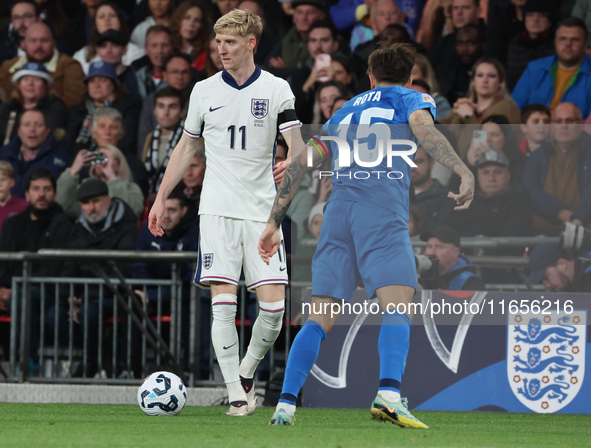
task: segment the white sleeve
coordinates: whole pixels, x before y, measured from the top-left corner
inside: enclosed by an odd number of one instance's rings
[[[203,121],[200,105],[201,105],[201,101],[198,90],[198,83],[193,88],[190,98],[188,111],[184,126],[184,133],[193,138],[197,138],[201,137],[201,132]]]
[[[278,102],[279,105],[278,110],[278,127],[280,132],[284,132],[295,127],[300,127],[302,124],[297,117],[295,113],[295,98],[288,83],[284,80],[280,79],[277,86]]]

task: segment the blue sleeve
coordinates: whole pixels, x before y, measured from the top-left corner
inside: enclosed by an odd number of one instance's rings
[[[404,99],[406,108],[406,117],[407,121],[412,113],[417,110],[426,109],[430,112],[434,121],[436,117],[436,106],[435,101],[430,95],[417,92],[416,93],[407,95]]]
[[[533,212],[538,215],[553,222],[557,222],[557,215],[563,209],[567,208],[562,202],[548,194],[544,190],[544,186],[539,183],[543,167],[542,164],[542,148],[532,153],[528,159],[522,177],[522,184],[529,193]]]
[[[334,24],[339,31],[342,31],[350,28],[355,25],[355,14],[357,7],[363,3],[363,0],[340,0],[337,4],[330,7],[330,15]]]
[[[529,64],[519,79],[512,92],[512,97],[516,103],[520,110],[522,109],[530,103],[530,90],[532,85],[531,74],[531,65]]]

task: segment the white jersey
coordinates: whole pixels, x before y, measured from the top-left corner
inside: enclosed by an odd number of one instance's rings
[[[284,132],[301,124],[297,119],[294,109],[295,98],[287,82],[257,68],[245,84],[238,86],[232,77],[225,70],[195,85],[191,94],[188,112],[183,131],[192,138],[203,136],[204,140],[207,167],[201,193],[199,214],[266,222],[272,208],[276,192],[272,171],[277,130]]]

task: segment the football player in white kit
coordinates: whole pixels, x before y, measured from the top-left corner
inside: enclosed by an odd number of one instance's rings
[[[204,137],[207,164],[200,203],[200,246],[195,281],[200,287],[211,287],[213,317],[212,340],[216,354],[228,391],[230,406],[228,415],[242,416],[252,414],[257,405],[253,378],[257,366],[280,333],[285,304],[285,286],[287,279],[285,251],[280,249],[268,266],[258,255],[257,244],[271,210],[276,192],[275,182],[282,178],[289,159],[273,167],[274,147],[278,129],[288,141],[301,141],[300,124],[294,110],[294,96],[287,82],[261,70],[254,64],[254,56],[263,28],[259,17],[247,10],[234,10],[219,19],[213,27],[224,67],[224,71],[196,84],[192,92],[183,134],[171,157],[149,217],[149,229],[155,235],[163,235],[160,224],[166,198],[181,179],[195,152],[198,138]],[[253,326],[251,340],[245,357],[239,362],[238,336],[235,324],[238,283],[243,267],[247,288],[256,292],[259,303],[259,314]]]

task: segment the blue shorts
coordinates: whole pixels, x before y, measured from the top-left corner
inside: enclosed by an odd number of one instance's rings
[[[407,224],[398,214],[368,202],[351,202],[339,200],[333,200],[328,203],[325,210],[318,246],[312,262],[312,296],[327,296],[342,300],[349,301],[362,279],[369,298],[373,297],[377,288],[392,285],[405,285],[417,289],[417,277],[415,261]]]

